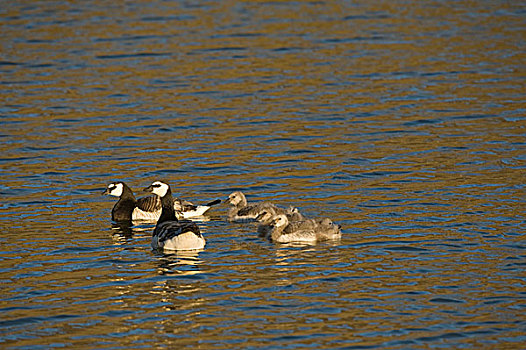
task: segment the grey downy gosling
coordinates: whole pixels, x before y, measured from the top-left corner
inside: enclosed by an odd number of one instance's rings
[[[228,219],[231,221],[246,221],[255,219],[266,208],[273,208],[277,214],[281,213],[286,214],[286,209],[281,208],[269,201],[266,201],[253,204],[248,204],[247,200],[243,192],[239,191],[235,191],[229,195],[227,200],[232,206],[228,212]]]
[[[259,223],[257,228],[258,236],[264,238],[269,238],[273,227],[273,218],[278,215],[275,210],[271,207],[262,210],[260,214],[256,217],[256,221]],[[289,222],[307,221],[307,220],[299,211],[296,207],[291,206],[287,210],[286,215]]]
[[[270,237],[274,242],[283,243],[299,242],[310,243],[326,240],[336,240],[341,238],[341,226],[335,224],[329,219],[324,219],[320,221],[311,220],[295,223],[294,222],[290,223],[286,215],[281,214],[274,217],[273,223],[273,227],[271,231]]]

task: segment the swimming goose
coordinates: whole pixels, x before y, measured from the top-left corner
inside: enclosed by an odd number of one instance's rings
[[[124,183],[124,182],[120,181],[118,182],[110,183],[107,188],[103,193],[121,198],[115,205],[112,211],[112,220],[117,221],[150,221],[154,222],[158,220],[161,214],[161,201],[159,196],[153,195],[136,199],[131,189]],[[195,205],[188,201],[182,199],[176,198],[173,203],[177,219],[184,219],[201,217],[214,205],[221,203],[220,198],[203,205]]]
[[[153,249],[176,250],[191,250],[204,248],[206,241],[200,232],[199,228],[194,222],[186,220],[179,221],[176,216],[173,204],[174,203],[170,186],[162,181],[155,181],[144,191],[152,192],[161,198],[162,212],[160,217],[153,232],[151,245]]]
[[[273,227],[270,234],[272,241],[281,243],[300,242],[314,242],[324,240],[333,240],[341,238],[341,226],[335,224],[329,219],[324,219],[320,221],[310,220],[295,222],[290,222],[285,214],[281,214],[274,217],[273,222]]]
[[[220,198],[203,205],[195,205],[189,201],[178,198],[174,198],[174,208],[178,219],[184,219],[200,217],[204,215],[211,207],[217,204],[221,203]]]
[[[254,219],[266,208],[273,208],[277,214],[285,214],[287,210],[277,206],[271,202],[267,201],[261,202],[254,204],[249,205],[244,194],[240,191],[235,191],[229,195],[227,200],[232,206],[229,210],[228,215],[229,221],[242,221]]]
[[[259,222],[257,230],[259,237],[265,237],[269,238],[273,227],[273,219],[277,214],[273,207],[267,207],[269,208],[264,208],[256,218],[255,220]],[[307,220],[299,211],[297,208],[291,206],[287,210],[285,214],[289,222],[303,221]]]
[[[269,237],[270,234],[273,228],[273,220],[275,215],[276,215],[274,210],[271,208],[269,208],[264,210],[255,218],[257,219],[255,220],[259,222],[257,229],[258,235],[258,237]]]
[[[154,221],[159,218],[161,211],[161,201],[159,197],[154,195],[136,199],[131,189],[123,182],[119,181],[120,182],[114,182],[109,184],[103,194],[119,197],[118,201],[114,206],[112,210],[112,221],[128,221],[137,220]]]

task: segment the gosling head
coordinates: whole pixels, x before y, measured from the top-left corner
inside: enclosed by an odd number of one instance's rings
[[[327,226],[332,226],[333,224],[332,220],[328,218],[325,218],[321,220],[321,224]]]
[[[341,229],[341,225],[339,225],[335,224],[332,220],[328,218],[325,218],[320,221],[320,223],[321,225],[328,228],[336,228],[339,230]]]
[[[261,222],[267,222],[272,219],[275,215],[275,210],[271,208],[267,208],[260,212],[260,214],[256,217],[256,221]]]
[[[282,214],[280,215],[279,215],[274,218],[272,223],[274,227],[283,227],[287,226],[289,222],[286,215]]]
[[[239,203],[246,202],[246,198],[244,194],[243,193],[239,191],[234,191],[236,192],[231,193],[226,201],[235,206],[239,204]]]

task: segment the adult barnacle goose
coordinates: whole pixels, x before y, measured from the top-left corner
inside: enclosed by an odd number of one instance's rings
[[[178,219],[186,219],[200,217],[204,215],[211,207],[217,204],[221,203],[220,198],[203,205],[195,205],[189,201],[178,198],[174,198],[174,204],[173,202],[176,215]]]
[[[114,206],[112,210],[112,221],[134,221],[136,220],[153,221],[157,220],[161,212],[161,201],[159,197],[154,195],[136,199],[131,189],[122,181],[118,181],[109,184],[103,194],[119,197],[118,201]]]
[[[152,192],[161,198],[162,210],[161,214],[152,235],[152,248],[156,249],[173,250],[185,250],[202,249],[206,242],[198,227],[194,222],[186,220],[179,221],[176,216],[173,203],[174,203],[170,186],[162,181],[155,181],[144,191]]]
[[[123,182],[118,182],[110,183],[107,188],[103,193],[109,195],[119,197],[119,201],[115,205],[112,211],[112,220],[117,221],[157,221],[161,214],[161,201],[159,196],[153,195],[136,199],[131,189]],[[177,198],[172,200],[177,219],[183,219],[201,217],[214,205],[218,204],[222,201],[217,199],[204,205],[195,205],[188,201]]]
[[[249,205],[245,196],[241,191],[235,191],[228,196],[230,197],[226,200],[233,206],[229,210],[228,215],[229,221],[241,221],[255,219],[267,208],[271,208],[278,214],[285,214],[289,210],[293,210],[293,208],[285,209],[281,208],[277,206],[271,202],[267,201],[257,203]]]

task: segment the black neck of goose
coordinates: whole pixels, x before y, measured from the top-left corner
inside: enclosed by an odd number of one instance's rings
[[[125,184],[123,184],[123,191],[120,197],[120,199],[125,200],[132,200],[136,203],[136,199],[131,189]]]
[[[137,202],[135,197],[132,191],[127,185],[123,184],[123,191],[116,204],[114,208],[126,206],[131,208],[135,206]],[[131,209],[130,214],[131,217],[131,211],[134,209]]]
[[[168,189],[168,190],[164,197],[161,197],[162,210],[160,218],[158,220],[157,224],[167,221],[178,221],[176,217],[171,189]]]

